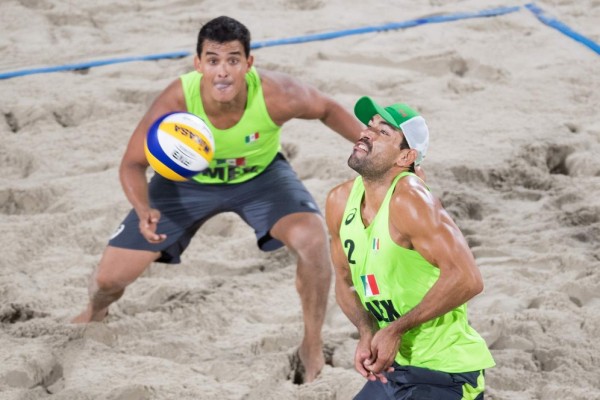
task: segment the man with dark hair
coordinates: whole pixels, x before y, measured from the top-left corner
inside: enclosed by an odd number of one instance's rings
[[[109,305],[121,297],[126,287],[138,278],[152,262],[179,263],[181,255],[198,229],[212,216],[225,212],[235,212],[255,230],[259,247],[266,252],[286,245],[297,257],[296,285],[301,299],[304,321],[304,336],[298,354],[305,368],[305,382],[313,381],[324,365],[321,334],[331,277],[331,268],[325,224],[315,201],[300,181],[280,151],[280,131],[283,124],[293,118],[320,120],[327,126],[354,143],[358,137],[363,125],[335,101],[321,92],[282,73],[255,70],[250,52],[250,34],[245,26],[232,18],[220,17],[205,23],[198,35],[197,54],[194,59],[195,70],[176,79],[159,95],[133,132],[120,166],[120,179],[125,193],[133,208],[111,239],[91,279],[89,305],[73,322],[101,321],[107,314]],[[165,113],[184,110],[201,117],[212,130],[215,140],[215,157],[206,171],[185,182],[174,182],[155,174],[148,185],[145,175],[148,165],[144,152],[144,139],[151,124]]]
[[[201,28],[198,35],[196,51],[198,55],[201,55],[205,41],[207,40],[219,43],[224,43],[238,40],[243,46],[245,56],[249,58],[250,54],[251,35],[247,27],[232,18],[225,16],[221,16],[212,20]]]
[[[368,125],[354,147],[347,164],[361,175],[336,187],[329,193],[326,206],[326,218],[331,237],[331,248],[336,277],[336,297],[339,305],[350,320],[358,329],[360,337],[355,354],[355,367],[368,381],[354,400],[425,399],[450,400],[483,400],[484,370],[495,365],[485,342],[468,323],[466,302],[483,290],[482,278],[464,237],[452,219],[422,180],[409,169],[422,162],[428,149],[429,131],[424,118],[406,104],[397,103],[384,108],[368,97],[363,97],[355,104],[355,113],[359,120]]]

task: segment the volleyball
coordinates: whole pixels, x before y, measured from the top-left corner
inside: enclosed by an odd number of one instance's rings
[[[146,157],[151,167],[159,174],[168,179],[176,181],[185,181],[206,169],[213,158],[215,147],[213,134],[210,129],[202,119],[193,114],[185,112],[173,112],[164,115],[155,121],[148,131],[144,145]]]

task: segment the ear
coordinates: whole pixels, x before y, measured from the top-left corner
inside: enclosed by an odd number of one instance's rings
[[[247,61],[247,72],[249,72],[253,64],[254,60],[254,59],[253,55],[249,55]]]
[[[195,55],[194,58],[194,67],[198,72],[202,73],[201,63],[200,59],[198,55]]]
[[[417,151],[413,149],[402,149],[401,153],[397,159],[396,164],[397,165],[401,167],[408,167],[415,162],[415,161],[417,157]]]

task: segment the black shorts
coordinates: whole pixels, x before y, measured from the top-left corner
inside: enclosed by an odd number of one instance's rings
[[[149,184],[150,206],[161,211],[161,218],[158,224],[157,233],[166,234],[168,239],[158,244],[150,244],[139,232],[139,219],[133,208],[110,239],[108,244],[113,247],[161,252],[158,262],[180,263],[180,256],[189,244],[196,231],[210,218],[220,213],[233,212],[237,214],[254,229],[259,248],[265,251],[275,250],[283,246],[281,242],[271,237],[269,231],[278,220],[287,215],[300,212],[321,213],[314,199],[299,179],[283,155],[278,155],[262,174],[248,181],[236,184],[201,184],[195,181],[175,182],[155,174]]]
[[[368,381],[360,392],[355,396],[353,400],[458,400],[467,399],[484,400],[484,370],[479,371],[462,373],[448,373],[411,366],[401,366],[394,363],[394,372],[384,373],[389,382],[384,384],[379,381]]]

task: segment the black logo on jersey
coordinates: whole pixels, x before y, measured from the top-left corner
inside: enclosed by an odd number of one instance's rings
[[[353,220],[357,212],[357,209],[355,208],[350,211],[350,212],[347,216],[345,220],[345,225],[346,225],[350,224]]]
[[[391,300],[375,300],[371,301],[366,301],[365,306],[371,313],[379,322],[391,322],[401,317],[401,314],[395,309],[393,304]]]
[[[229,166],[222,167],[218,166],[214,168],[208,168],[201,173],[202,175],[207,176],[211,178],[216,178],[222,182],[226,182],[231,181],[240,176],[249,173],[253,173],[258,171],[258,166],[235,166],[227,165]]]

